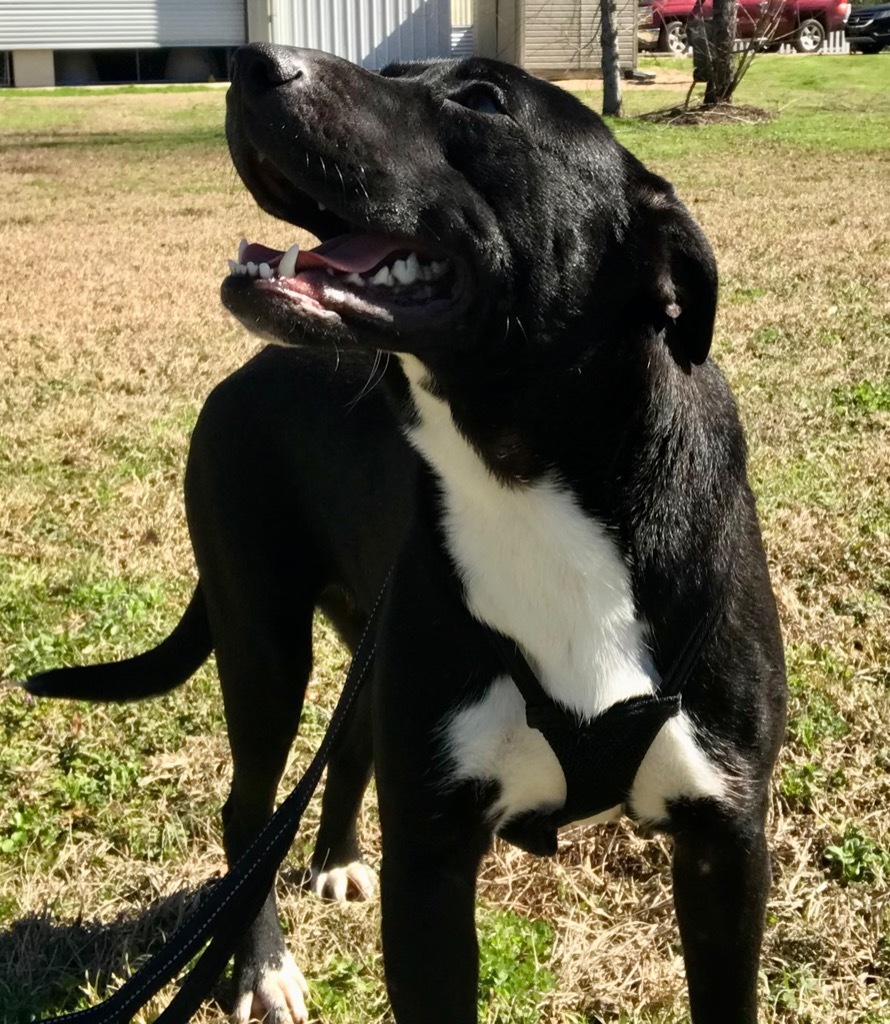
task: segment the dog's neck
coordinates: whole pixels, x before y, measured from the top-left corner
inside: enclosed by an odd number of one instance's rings
[[[644,639],[644,625],[636,618],[629,569],[605,525],[583,511],[573,491],[552,471],[528,482],[510,484],[500,480],[456,426],[448,403],[430,385],[427,368],[414,357],[401,357],[416,413],[406,430],[409,439],[437,476],[442,494],[440,527],[446,546],[464,585],[469,609],[476,618],[519,641],[539,671],[544,686],[552,696],[582,714],[593,716],[618,700],[652,691],[654,672]]]

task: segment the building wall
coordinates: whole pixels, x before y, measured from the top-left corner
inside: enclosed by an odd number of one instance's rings
[[[84,50],[145,48],[184,45],[197,46],[220,46],[237,45],[246,41],[245,0],[3,0],[0,4],[0,47],[7,50]]]
[[[36,88],[55,85],[53,50],[21,50],[12,52],[12,79],[18,87]]]
[[[600,28],[601,24],[599,0],[525,0],[522,28],[522,65],[531,72],[553,78],[570,77],[576,74],[599,73],[601,68]],[[617,12],[620,60],[623,68],[636,67],[638,0],[617,0]]]
[[[456,27],[463,26],[469,26],[473,24],[473,10],[474,4],[473,0],[450,0],[451,16],[452,26]]]
[[[450,0],[271,0],[271,34],[273,42],[320,49],[348,59],[364,67],[377,69],[394,60],[419,60],[448,56],[450,51]]]

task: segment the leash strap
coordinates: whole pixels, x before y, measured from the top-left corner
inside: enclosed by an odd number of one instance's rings
[[[388,574],[369,617],[349,669],[344,687],[320,746],[305,774],[224,878],[213,886],[207,899],[154,956],[114,994],[96,1007],[42,1020],[41,1024],[125,1024],[212,938],[203,954],[169,1005],[156,1020],[156,1024],[186,1024],[209,993],[244,934],[246,924],[256,917],[275,879],[275,875],[291,845],[304,812],[330,758],[332,746],[345,723],[371,667],[375,651],[375,639],[383,598],[389,583]]]
[[[671,696],[681,694],[718,620],[722,614],[722,607],[719,602],[714,602],[700,618],[695,628],[689,634],[685,643],[666,672],[662,677],[659,689],[660,694]]]

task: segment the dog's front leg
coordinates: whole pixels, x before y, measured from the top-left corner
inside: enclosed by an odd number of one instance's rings
[[[377,743],[378,719],[374,721],[378,793],[382,834],[381,892],[383,948],[387,985],[397,1024],[474,1024],[477,1018],[478,952],[474,916],[476,878],[481,858],[490,846],[491,834],[481,815],[475,787],[465,784],[452,789],[441,773],[442,760],[441,738],[435,728],[418,732],[409,710],[404,707]]]
[[[245,621],[243,629],[215,627],[216,651],[233,762],[232,788],[223,810],[224,844],[229,865],[236,863],[271,816],[278,786],[299,723],[305,685],[311,666],[312,605],[307,601],[302,608],[293,600],[282,599],[264,606],[250,589],[248,576],[239,587],[215,588],[215,603],[210,604],[212,623],[237,623],[237,604],[265,611],[255,622]],[[273,887],[255,920],[249,925],[236,952],[233,974],[234,995],[233,1024],[246,1024],[251,1020],[263,1020],[268,1024],[305,1024],[308,1016],[305,1000],[309,992],[302,974],[283,940]],[[255,571],[251,580],[265,582],[261,574]]]
[[[730,816],[709,804],[684,808],[674,816],[676,824],[673,864],[674,897],[684,953],[693,1024],[753,1024],[757,1019],[757,982],[759,958],[771,872],[762,821]]]
[[[474,919],[475,883],[480,859],[488,843],[475,834],[445,836],[438,827],[442,823],[423,820],[393,822],[391,816],[385,825],[381,879],[383,923],[383,947],[387,986],[397,1024],[475,1024],[477,1019],[478,951]]]
[[[374,753],[382,837],[381,893],[386,980],[397,1024],[474,1024],[477,1018],[478,950],[474,920],[476,877],[481,859],[491,843],[491,829],[485,817],[489,796],[478,785],[454,780],[447,735],[449,721],[464,701],[478,699],[498,671],[490,643],[456,596],[456,588],[445,579],[448,569],[434,541],[418,527],[403,552],[392,581],[388,606],[381,628],[374,683]]]

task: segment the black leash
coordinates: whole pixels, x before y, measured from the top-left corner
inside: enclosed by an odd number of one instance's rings
[[[199,909],[175,932],[165,945],[113,995],[96,1007],[44,1020],[38,1024],[125,1024],[211,940],[198,962],[155,1024],[185,1024],[203,1002],[241,940],[247,923],[256,917],[273,883],[278,869],[292,843],[302,817],[330,757],[332,746],[344,725],[370,669],[376,647],[375,639],[383,598],[390,580],[388,574],[370,615],[352,661],[344,687],[323,740],[306,773],[224,878],[214,885]]]

